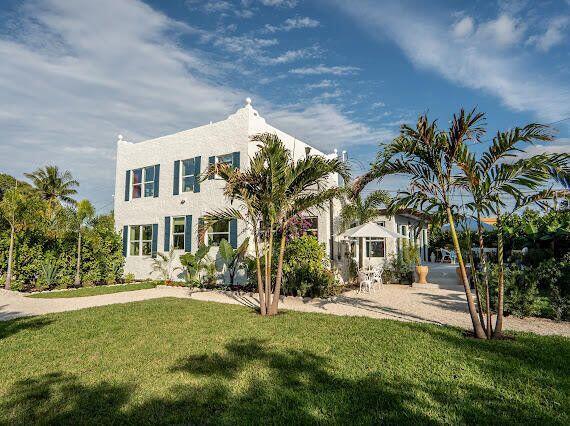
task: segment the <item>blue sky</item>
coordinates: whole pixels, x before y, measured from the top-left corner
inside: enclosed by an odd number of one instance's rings
[[[549,123],[570,117],[570,1],[450,1],[294,0],[179,1],[101,0],[41,0],[25,1],[3,0],[0,11],[0,170],[18,176],[48,162],[70,170],[82,182],[80,196],[91,198],[102,212],[112,207],[115,142],[119,133],[132,142],[163,135],[228,117],[250,95],[256,108],[269,122],[323,150],[346,149],[355,161],[355,173],[373,160],[378,142],[392,139],[402,122],[414,122],[418,114],[426,111],[443,124],[461,107],[476,107],[487,113],[489,137],[496,131],[535,121]],[[570,119],[556,124],[559,139],[549,147],[537,146],[529,151],[570,151]],[[397,177],[385,181],[384,187],[397,190],[406,184]]]

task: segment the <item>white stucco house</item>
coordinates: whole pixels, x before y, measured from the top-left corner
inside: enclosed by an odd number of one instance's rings
[[[126,141],[120,136],[117,142],[115,200],[114,204],[115,224],[123,239],[123,253],[126,259],[125,273],[133,273],[138,280],[152,277],[152,259],[159,252],[168,252],[173,245],[177,256],[187,252],[194,252],[199,244],[197,231],[200,218],[207,212],[227,206],[229,201],[223,195],[224,181],[217,179],[210,179],[202,182],[196,177],[207,169],[208,164],[216,162],[227,162],[236,167],[246,168],[257,147],[249,138],[255,134],[267,132],[277,134],[296,159],[309,155],[338,156],[337,152],[326,154],[267,123],[252,106],[249,97],[244,107],[239,109],[227,119],[170,135],[135,143]],[[332,261],[341,264],[350,246],[334,238],[340,232],[339,225],[340,201],[336,201],[320,212],[306,213],[312,225],[311,231],[325,247]],[[249,234],[243,223],[233,220],[208,231],[204,243],[216,246],[222,238],[227,240],[236,248]],[[397,248],[395,242],[382,242],[369,241],[369,255],[385,258]],[[383,219],[387,226],[400,230],[397,226],[408,225],[416,219],[399,217]],[[338,185],[340,180],[336,174],[329,177],[329,185]],[[212,257],[216,256],[217,251],[215,247],[211,252]]]

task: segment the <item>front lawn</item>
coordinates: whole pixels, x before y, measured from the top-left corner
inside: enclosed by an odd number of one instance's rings
[[[0,424],[66,423],[71,424],[147,424],[152,423],[201,424],[276,424],[325,423],[348,424],[393,423],[405,424],[428,423],[570,424],[570,339],[521,334],[513,341],[477,341],[464,337],[459,329],[374,319],[293,312],[285,312],[275,319],[263,318],[244,307],[177,299],[161,299],[101,307],[0,323]]]
[[[76,289],[72,289],[64,291],[57,291],[31,294],[29,297],[38,298],[64,298],[83,297],[114,293],[138,290],[155,288],[158,283],[156,282],[143,282],[139,283],[119,285],[86,287]]]

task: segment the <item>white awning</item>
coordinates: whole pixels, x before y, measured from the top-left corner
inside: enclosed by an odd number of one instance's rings
[[[341,239],[356,238],[409,238],[406,236],[389,230],[375,222],[368,222],[368,223],[351,228],[340,234],[339,236]]]

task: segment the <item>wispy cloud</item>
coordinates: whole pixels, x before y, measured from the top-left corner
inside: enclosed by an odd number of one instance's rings
[[[339,76],[355,74],[360,70],[360,68],[351,66],[326,66],[322,64],[317,66],[312,67],[308,67],[296,68],[289,71],[293,74],[304,75],[318,75],[327,74]]]
[[[509,108],[516,111],[532,111],[542,120],[553,121],[570,115],[570,87],[568,81],[544,78],[536,78],[536,69],[540,64],[533,64],[524,53],[513,50],[506,54],[503,49],[521,39],[525,29],[516,19],[500,15],[496,19],[481,24],[477,31],[478,37],[458,39],[449,36],[453,31],[447,16],[436,16],[411,8],[406,8],[399,3],[387,2],[378,3],[366,0],[356,0],[348,6],[344,1],[337,0],[336,4],[374,36],[382,40],[391,39],[417,67],[434,71],[451,82],[470,88],[483,90],[497,97]],[[498,44],[484,42],[491,37]]]
[[[561,16],[553,19],[549,22],[546,30],[543,34],[530,36],[526,43],[536,46],[540,51],[546,52],[555,46],[560,44],[565,40],[566,36],[565,32],[570,23],[570,18],[567,16]]]
[[[290,8],[294,7],[298,4],[297,0],[259,0],[262,5],[266,6]]]
[[[337,83],[331,80],[326,79],[324,80],[319,81],[321,82],[313,83],[305,85],[306,89],[310,89],[329,88],[334,87],[338,84]]]
[[[263,31],[270,33],[274,33],[279,31],[283,31],[287,32],[295,29],[314,28],[318,27],[320,25],[319,21],[308,17],[298,17],[294,18],[289,18],[284,21],[283,24],[276,26],[270,24],[266,24]]]

